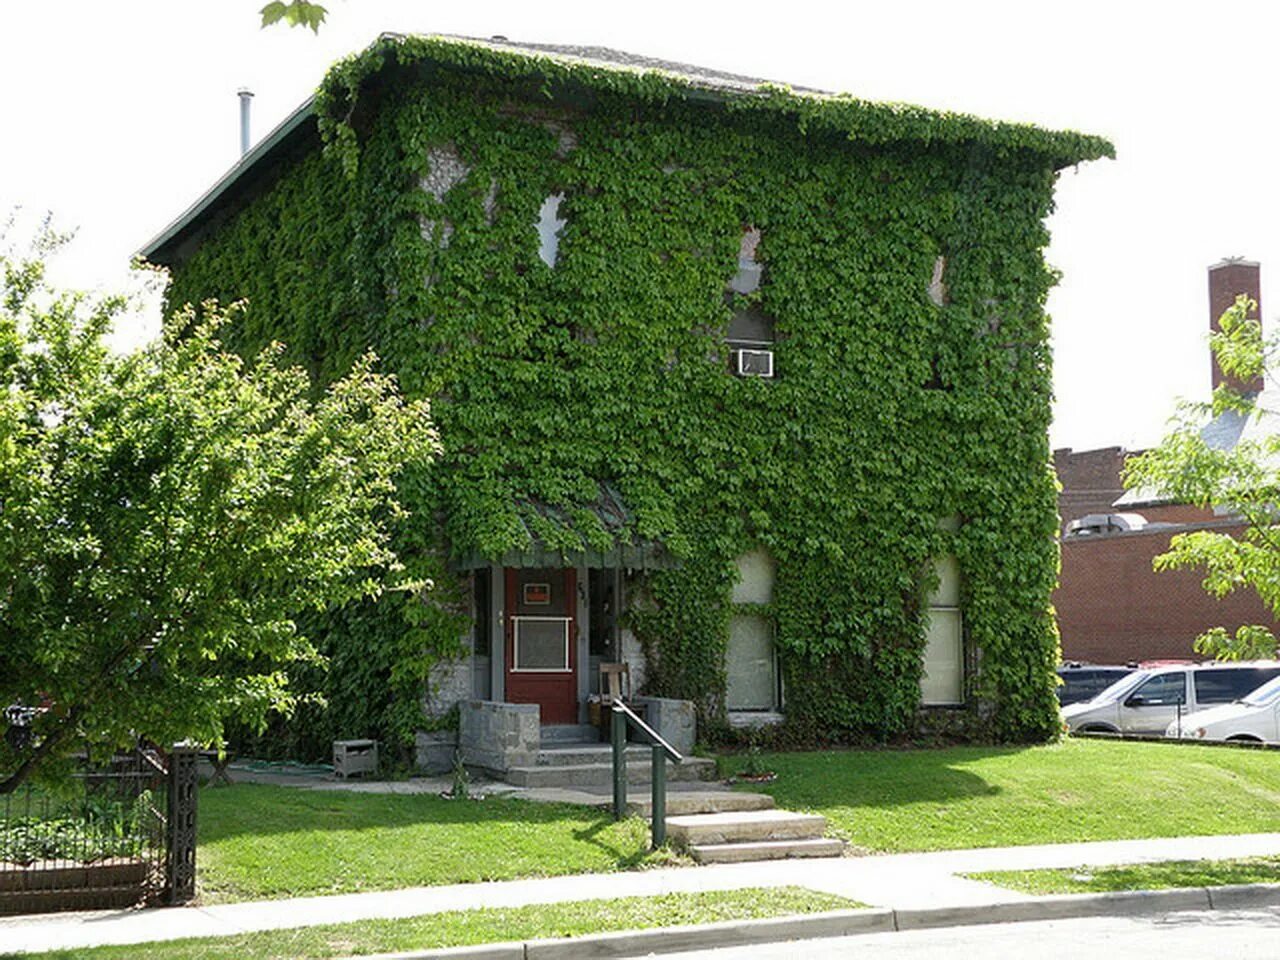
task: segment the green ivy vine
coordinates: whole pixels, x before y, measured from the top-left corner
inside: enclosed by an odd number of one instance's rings
[[[607,70],[437,38],[388,38],[330,70],[315,100],[321,141],[173,267],[168,303],[247,298],[240,347],[278,338],[323,381],[372,345],[409,395],[430,397],[445,452],[436,468],[406,478],[402,494],[413,515],[400,532],[401,553],[436,589],[379,610],[336,613],[319,631],[331,656],[360,660],[360,683],[331,679],[330,701],[409,705],[407,714],[362,721],[405,740],[430,665],[457,652],[466,627],[464,584],[446,560],[472,549],[494,557],[538,540],[566,551],[608,547],[612,538],[588,508],[604,482],[619,490],[633,515],[626,537],[660,539],[681,565],[645,575],[628,620],[648,651],[650,693],[695,699],[706,722],[721,716],[734,557],[763,546],[777,562],[770,614],[786,682],[788,723],[809,739],[885,738],[909,731],[917,712],[930,558],[949,551],[961,563],[966,641],[981,653],[972,686],[984,736],[1008,741],[1055,736],[1057,635],[1049,602],[1057,567],[1055,484],[1049,467],[1050,353],[1044,303],[1055,276],[1042,259],[1056,169],[1113,152],[1103,139],[843,97],[810,97],[774,87],[716,96],[668,74]],[[776,323],[776,381],[731,377],[724,335],[736,300],[725,301],[744,226],[759,228],[766,281],[755,299]],[[553,270],[539,258],[535,225],[544,197],[564,194],[559,258]],[[438,199],[420,185],[444,149],[466,170]],[[939,306],[927,293],[938,257],[945,257],[946,298]]]

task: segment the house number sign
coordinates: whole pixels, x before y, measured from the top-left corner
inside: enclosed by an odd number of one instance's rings
[[[523,604],[532,606],[551,605],[551,585],[547,582],[531,582],[523,585]]]

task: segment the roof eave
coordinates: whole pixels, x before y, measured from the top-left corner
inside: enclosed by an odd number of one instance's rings
[[[315,116],[315,96],[311,95],[244,155],[187,209],[142,247],[135,255],[152,263],[168,265],[165,249],[202,217],[205,212],[249,174],[258,162],[269,155],[306,122]]]

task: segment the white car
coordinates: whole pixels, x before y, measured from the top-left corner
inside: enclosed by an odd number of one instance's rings
[[[1183,739],[1194,739],[1280,743],[1280,677],[1276,677],[1238,701],[1187,715],[1182,720],[1180,735]],[[1166,735],[1172,737],[1180,736],[1175,723],[1167,729]]]
[[[1062,708],[1062,716],[1071,731],[1175,736],[1186,727],[1186,718],[1193,713],[1221,704],[1230,704],[1280,674],[1280,661],[1256,661],[1252,662],[1171,665],[1136,671],[1107,688],[1091,700]]]

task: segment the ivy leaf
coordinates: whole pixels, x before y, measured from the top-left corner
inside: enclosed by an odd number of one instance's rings
[[[317,33],[327,14],[327,10],[323,5],[305,0],[292,0],[288,3],[278,0],[273,0],[260,10],[262,21],[261,26],[265,28],[283,20],[291,27],[302,26],[308,27]]]

